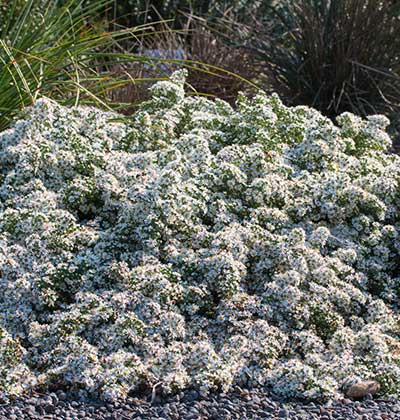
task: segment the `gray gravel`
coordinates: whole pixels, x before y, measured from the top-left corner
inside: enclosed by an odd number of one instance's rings
[[[267,396],[264,391],[259,389],[247,390],[237,388],[228,394],[214,394],[202,399],[196,391],[189,391],[183,394],[161,400],[153,395],[153,403],[150,402],[152,396],[131,398],[124,402],[111,404],[98,401],[79,401],[75,395],[68,395],[61,391],[44,395],[40,394],[32,395],[0,406],[0,420],[21,420],[25,419],[50,420],[58,419],[63,420],[93,419],[110,420],[128,420],[133,419],[154,420],[158,419],[173,420],[228,420],[232,419],[245,420],[277,419],[310,420],[314,419],[327,420],[373,420],[400,419],[400,400],[386,400],[367,398],[362,401],[351,401],[346,399],[338,401],[332,401],[323,405],[279,402]]]

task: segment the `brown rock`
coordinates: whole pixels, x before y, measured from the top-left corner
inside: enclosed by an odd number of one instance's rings
[[[378,382],[374,381],[362,381],[364,382],[359,382],[354,384],[347,390],[346,395],[347,397],[356,399],[365,397],[368,394],[374,395],[375,394],[380,390],[380,385]]]

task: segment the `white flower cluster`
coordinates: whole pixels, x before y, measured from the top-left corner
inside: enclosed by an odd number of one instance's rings
[[[106,399],[123,398],[135,390],[156,385],[166,393],[194,386],[202,392],[229,388],[234,384],[269,387],[283,398],[321,399],[340,395],[345,384],[358,379],[378,379],[385,395],[400,395],[400,334],[398,308],[400,289],[400,157],[385,153],[390,141],[385,131],[387,119],[377,115],[364,120],[348,113],[339,117],[337,126],[312,108],[284,106],[276,96],[260,95],[251,100],[239,96],[235,110],[228,103],[184,96],[184,72],[179,72],[153,87],[153,98],[142,106],[129,122],[118,120],[116,115],[89,108],[64,108],[46,99],[39,100],[24,118],[0,136],[0,395],[18,394],[32,387],[54,386],[86,391]]]

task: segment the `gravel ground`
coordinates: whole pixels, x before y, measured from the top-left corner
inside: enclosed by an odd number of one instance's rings
[[[21,420],[25,419],[50,420],[58,419],[65,420],[85,419],[118,420],[140,419],[147,420],[155,419],[176,420],[227,420],[234,419],[243,420],[250,419],[259,420],[263,419],[322,420],[369,420],[400,419],[400,400],[384,400],[368,398],[362,401],[353,401],[347,400],[333,401],[324,405],[306,404],[284,404],[267,397],[263,391],[257,389],[248,391],[237,388],[229,394],[217,394],[204,398],[200,398],[196,391],[192,391],[161,401],[153,396],[153,403],[149,402],[150,398],[129,398],[127,402],[122,403],[110,404],[93,401],[80,401],[72,395],[68,396],[62,391],[44,395],[34,395],[19,399],[9,404],[0,405],[0,420]]]

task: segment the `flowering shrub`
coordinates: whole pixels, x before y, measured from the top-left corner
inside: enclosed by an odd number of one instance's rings
[[[118,121],[115,115],[90,108],[64,108],[46,99],[38,100],[26,116],[0,135],[0,383],[3,396],[48,384],[92,393],[106,399],[123,398],[131,391],[156,385],[168,393],[194,386],[202,392],[229,388],[234,384],[271,387],[280,396],[314,399],[339,396],[347,382],[377,378],[385,394],[400,395],[400,339],[398,305],[400,290],[400,157],[384,153],[391,142],[385,131],[386,117],[373,116],[365,120],[350,114],[341,115],[336,126],[312,108],[284,106],[276,96],[239,97],[236,110],[224,102],[184,96],[184,74],[180,71],[152,88],[153,98],[142,106],[129,123]]]

